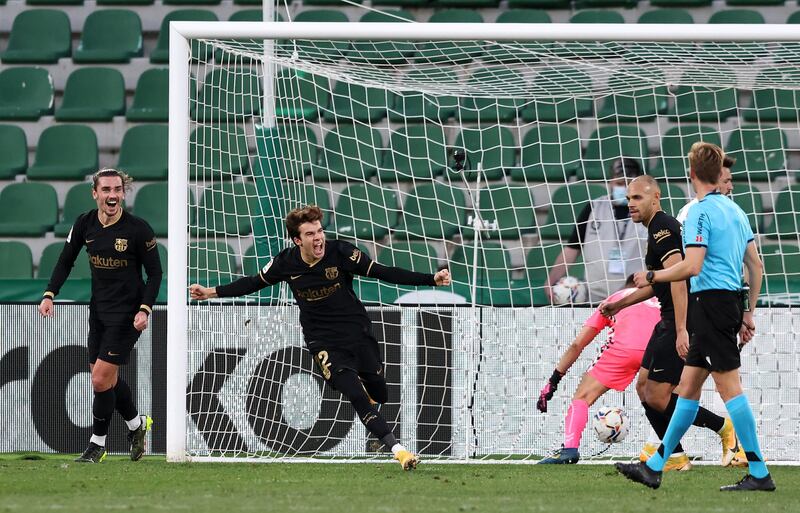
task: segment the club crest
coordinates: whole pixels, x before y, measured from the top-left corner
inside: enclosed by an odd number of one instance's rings
[[[338,276],[339,272],[337,267],[327,267],[329,268],[325,268],[325,275],[327,279],[331,280],[335,280]]]
[[[114,244],[115,249],[119,252],[125,252],[128,246],[128,241],[127,239],[117,238],[115,241],[115,246]]]

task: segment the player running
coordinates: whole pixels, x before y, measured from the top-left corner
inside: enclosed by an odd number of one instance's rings
[[[399,443],[376,406],[389,400],[379,346],[371,331],[371,325],[366,310],[353,291],[353,276],[358,275],[380,279],[394,284],[424,286],[445,286],[450,284],[450,273],[446,268],[434,274],[417,273],[396,267],[387,267],[372,261],[352,244],[339,240],[326,240],[321,223],[324,214],[317,205],[292,210],[286,217],[285,226],[294,246],[282,251],[255,275],[245,277],[228,284],[212,287],[193,284],[189,288],[191,298],[195,300],[242,296],[281,282],[288,282],[300,310],[300,320],[306,344],[324,379],[350,401],[364,426],[389,448],[404,470],[416,468],[419,458]]]

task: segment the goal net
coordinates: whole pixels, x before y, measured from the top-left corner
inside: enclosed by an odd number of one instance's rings
[[[322,207],[327,237],[349,240],[375,261],[429,273],[448,266],[455,283],[447,289],[406,288],[356,276],[353,289],[368,308],[385,363],[390,400],[379,408],[402,443],[425,458],[444,461],[534,461],[562,444],[564,416],[582,374],[598,356],[608,333],[601,333],[569,371],[545,414],[536,411],[536,398],[558,360],[600,300],[623,286],[625,275],[641,269],[647,231],[622,219],[610,233],[596,230],[601,210],[610,216],[614,163],[623,156],[660,181],[663,209],[673,215],[694,196],[687,175],[687,149],[698,140],[714,142],[735,158],[732,199],[747,212],[764,259],[766,275],[756,340],[743,350],[742,379],[756,417],[764,455],[771,461],[797,460],[800,449],[800,313],[800,256],[798,230],[800,195],[795,176],[800,162],[800,45],[773,31],[748,41],[707,41],[659,42],[658,30],[635,38],[630,27],[605,28],[604,36],[555,35],[517,25],[428,26],[393,23],[371,28],[334,24],[174,24],[171,73],[170,261],[170,409],[169,456],[173,459],[385,460],[391,454],[369,435],[347,402],[322,380],[306,350],[293,297],[284,283],[247,297],[187,304],[186,284],[218,285],[257,271],[289,243],[282,222],[288,209],[312,203]],[[579,449],[584,457],[636,457],[650,429],[632,385],[625,393],[610,391],[591,408],[622,406],[630,417],[630,436],[609,448],[597,440],[588,424]],[[683,442],[692,458],[718,461],[719,439],[707,430],[692,427]],[[554,289],[558,305],[551,306],[545,284],[565,274],[581,284]],[[726,411],[710,381],[700,403],[723,416]],[[576,222],[589,204],[593,215],[577,237]],[[551,274],[563,251],[567,266]]]

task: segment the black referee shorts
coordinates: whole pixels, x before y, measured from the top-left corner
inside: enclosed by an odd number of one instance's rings
[[[739,292],[725,290],[707,290],[689,295],[688,320],[690,339],[690,346],[685,365],[704,368],[710,371],[721,372],[737,369],[741,366],[737,335],[743,322],[743,309]]]
[[[88,350],[90,363],[94,364],[97,359],[118,365],[126,365],[129,360],[130,354],[141,333],[133,327],[134,315],[119,315],[99,317],[96,313],[91,312],[89,319]]]
[[[654,329],[643,356],[641,367],[648,370],[648,379],[660,383],[679,384],[684,362],[677,353],[676,344],[676,330],[674,318],[670,319],[662,318]],[[673,315],[669,311],[667,315]]]

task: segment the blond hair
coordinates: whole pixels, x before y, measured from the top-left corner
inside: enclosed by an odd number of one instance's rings
[[[714,144],[700,141],[693,144],[688,155],[691,170],[700,181],[710,184],[716,184],[721,174],[723,161],[725,156],[721,148]]]

